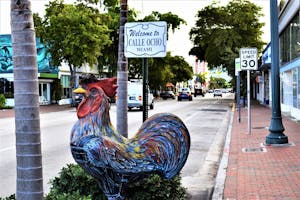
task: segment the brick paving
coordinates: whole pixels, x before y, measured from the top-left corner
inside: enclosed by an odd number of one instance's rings
[[[224,200],[300,200],[300,123],[286,116],[282,116],[283,125],[285,129],[284,133],[288,138],[290,146],[264,146],[265,139],[269,132],[268,128],[270,124],[271,116],[271,109],[261,105],[251,105],[251,134],[248,134],[247,108],[241,108],[241,123],[238,122],[238,112],[235,110],[232,127],[230,148],[229,153],[229,157],[223,196]]]

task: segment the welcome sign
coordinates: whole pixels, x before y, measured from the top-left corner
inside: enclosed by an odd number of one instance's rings
[[[124,51],[126,57],[131,58],[137,58],[142,57],[140,58],[153,57],[166,57],[166,51],[167,29],[167,23],[164,21],[158,21],[156,22],[138,22],[126,23],[124,33],[125,34],[124,39]]]

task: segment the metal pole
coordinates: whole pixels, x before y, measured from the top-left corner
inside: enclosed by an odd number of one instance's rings
[[[127,17],[128,9],[127,0],[121,0],[120,3],[120,21],[119,38],[117,71],[117,81],[118,85],[117,94],[118,98],[117,99],[116,105],[118,112],[116,113],[117,119],[116,117],[117,127],[117,132],[123,136],[127,138],[128,136],[128,98],[127,100],[128,90],[127,86],[128,82],[128,59],[125,57],[124,52],[124,36],[125,24],[127,21]]]
[[[263,70],[262,73],[262,81],[263,79],[262,86],[262,96],[263,102],[265,105],[265,74]]]
[[[241,118],[240,103],[240,71],[236,72],[238,73],[237,76],[237,101],[238,115],[238,122],[241,122]]]
[[[143,72],[143,121],[145,121],[148,117],[148,60],[147,58],[143,58],[143,64],[142,62]]]
[[[251,115],[250,100],[250,70],[247,70],[247,100],[248,116],[248,134],[251,134]]]
[[[288,137],[284,135],[283,130],[284,132],[284,127],[283,127],[281,114],[280,89],[279,63],[279,42],[278,19],[278,13],[277,0],[270,0],[270,6],[271,28],[271,73],[272,95],[272,114],[270,126],[269,130],[270,132],[266,139],[265,144],[283,144],[288,143]]]

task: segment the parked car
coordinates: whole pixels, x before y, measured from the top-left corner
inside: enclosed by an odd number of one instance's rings
[[[130,110],[134,108],[139,108],[137,109],[143,110],[143,86],[141,83],[137,82],[129,82],[128,85],[128,109]],[[152,110],[154,107],[154,98],[152,92],[151,94],[149,88],[148,90],[148,105]]]
[[[224,88],[220,91],[222,91],[222,93],[227,93],[227,89]]]
[[[215,89],[213,94],[215,98],[217,96],[223,97],[222,96],[222,91],[219,89]]]
[[[177,96],[178,101],[181,101],[182,99],[186,99],[190,101],[194,100],[193,99],[192,94],[189,88],[184,88],[180,89],[180,90],[178,94],[178,98]]]
[[[81,102],[83,98],[83,94],[79,93],[75,93],[74,96],[74,101],[73,105],[77,108],[78,106]]]
[[[160,97],[165,100],[169,98],[174,99],[175,99],[175,93],[174,95],[173,91],[164,91],[160,93]]]

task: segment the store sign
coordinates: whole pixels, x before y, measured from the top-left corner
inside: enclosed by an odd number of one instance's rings
[[[142,57],[140,58],[153,57],[166,57],[166,52],[167,46],[166,48],[167,34],[167,23],[163,21],[158,21],[156,22],[138,22],[126,23],[124,33],[125,34],[124,39],[124,53],[126,57],[131,58],[135,58]]]

